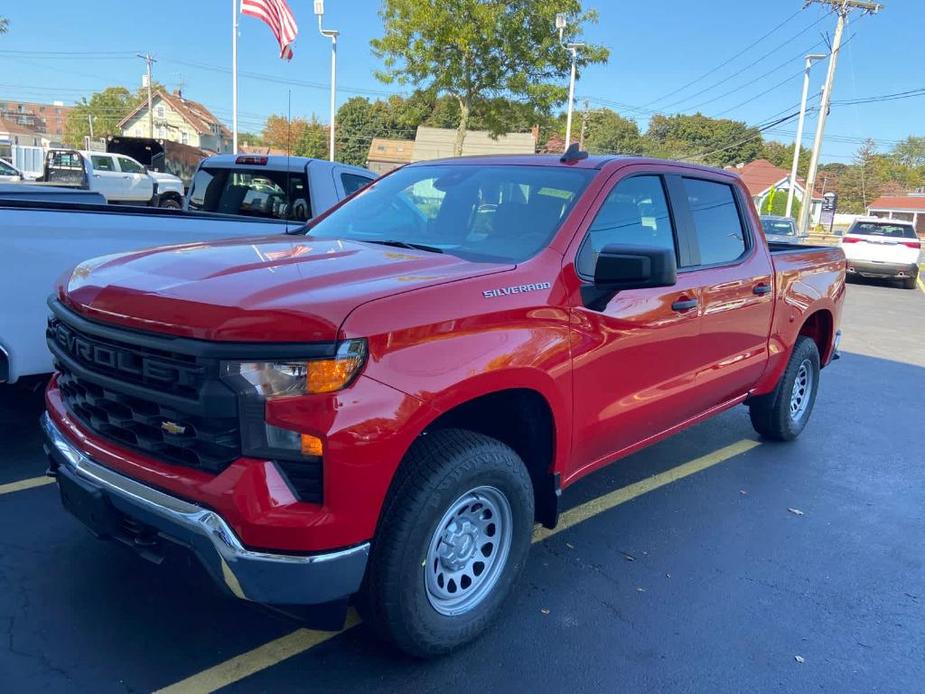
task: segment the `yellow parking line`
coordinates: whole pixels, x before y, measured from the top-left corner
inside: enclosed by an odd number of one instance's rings
[[[2,495],[55,483],[55,481],[52,477],[42,476],[33,478],[22,480],[16,482],[0,485],[0,495]]]
[[[698,458],[671,469],[586,502],[561,514],[556,528],[551,530],[540,526],[535,527],[532,540],[536,543],[601,513],[649,492],[723,462],[761,445],[757,440],[741,440],[716,451]]]
[[[301,628],[291,633],[224,662],[156,692],[154,694],[192,694],[213,692],[310,649],[359,624],[360,619],[357,613],[351,609],[343,629],[338,632],[327,632]]]
[[[924,283],[921,275],[919,275],[917,279],[917,285],[920,290],[924,293],[925,293],[925,281]]]
[[[158,691],[154,694],[204,694],[215,691],[306,651],[338,635],[360,623],[360,616],[351,608],[344,628],[337,632],[316,631],[302,628]],[[646,479],[611,492],[562,513],[557,526],[554,530],[537,527],[534,531],[532,541],[536,543],[637,497],[723,462],[761,445],[757,440],[742,440]]]

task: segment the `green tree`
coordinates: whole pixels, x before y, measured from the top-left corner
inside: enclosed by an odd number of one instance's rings
[[[641,154],[644,148],[642,138],[637,124],[633,121],[623,117],[609,109],[604,108],[590,111],[586,117],[584,147],[588,152],[596,154]]]
[[[689,159],[719,166],[750,162],[758,157],[762,144],[761,134],[757,129],[748,127],[745,123],[728,119],[714,119],[698,113],[693,115],[678,114],[673,116],[655,115],[651,118],[646,134],[648,153],[654,156]]]
[[[263,139],[261,134],[253,132],[239,131],[239,141],[248,145],[263,145]]]
[[[509,133],[512,102],[529,104],[533,110],[546,113],[566,98],[565,82],[570,63],[569,53],[561,45],[553,29],[556,12],[566,12],[568,19],[565,41],[575,41],[580,37],[582,23],[596,21],[598,15],[592,11],[583,12],[580,0],[561,0],[554,4],[541,0],[384,0],[380,13],[384,26],[384,37],[370,41],[374,54],[384,60],[384,70],[377,72],[377,77],[385,83],[413,84],[438,96],[447,94],[457,102],[460,111],[454,152],[461,154],[463,141],[473,113],[479,111],[488,130],[495,134]],[[606,61],[610,52],[602,46],[588,45],[579,51],[578,67]]]
[[[762,144],[759,157],[767,160],[774,165],[784,169],[789,172],[792,165],[792,161],[794,149],[794,144],[785,144],[775,141],[766,141]],[[811,150],[805,147],[801,147],[798,168],[798,176],[805,177],[808,171],[811,154]]]
[[[117,124],[140,103],[138,96],[124,87],[118,87],[109,87],[92,95],[89,100],[85,97],[70,110],[65,123],[64,142],[75,147],[83,146],[84,138],[90,135],[90,119],[92,119],[93,133],[95,139],[122,133]]]
[[[787,190],[783,189],[779,190],[774,189],[764,199],[759,210],[759,214],[764,214],[781,216],[785,216],[786,210]],[[794,219],[799,219],[801,208],[801,202],[795,195],[793,202],[790,216]]]
[[[320,159],[327,159],[329,152],[329,131],[327,126],[319,121],[317,117],[313,114],[311,118],[302,132],[300,138],[296,144],[293,153],[298,156],[302,156]]]
[[[909,136],[895,145],[891,153],[894,158],[903,166],[916,169],[920,169],[925,168],[925,136]]]
[[[401,125],[397,119],[404,102],[398,97],[387,101],[372,101],[363,97],[352,97],[339,108],[336,115],[336,130],[335,135],[337,159],[346,163],[364,166],[367,160],[370,145],[374,137],[395,137],[399,139],[412,139],[414,135],[414,127]]]

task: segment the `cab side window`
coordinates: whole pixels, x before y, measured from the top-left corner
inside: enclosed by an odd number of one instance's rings
[[[656,175],[632,176],[619,182],[608,195],[592,223],[576,260],[577,274],[588,277],[593,276],[598,255],[605,246],[615,244],[667,249],[676,253],[675,237],[664,188],[661,177]]]
[[[91,155],[91,160],[93,167],[96,171],[114,171],[115,169],[111,156]]]
[[[732,187],[728,184],[693,178],[684,178],[683,183],[688,202],[700,255],[700,265],[708,265],[728,263],[735,261],[747,251],[746,235],[738,209]]]
[[[145,173],[144,167],[134,160],[124,157],[120,157],[118,158],[121,171],[128,173]]]

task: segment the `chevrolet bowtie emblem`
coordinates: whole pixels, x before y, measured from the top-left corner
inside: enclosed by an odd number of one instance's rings
[[[182,425],[177,424],[171,421],[164,421],[161,425],[161,429],[166,432],[173,435],[178,435],[182,434],[186,432],[187,427]]]

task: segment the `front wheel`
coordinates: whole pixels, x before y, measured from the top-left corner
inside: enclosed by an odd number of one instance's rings
[[[812,339],[806,336],[798,336],[786,368],[773,392],[753,399],[749,403],[751,421],[754,428],[759,434],[768,439],[782,441],[789,441],[798,437],[808,421],[814,406],[819,383],[820,369],[820,358],[817,345]]]
[[[177,200],[173,198],[166,198],[159,201],[159,207],[164,208],[177,210],[182,209],[182,204]]]
[[[534,499],[529,473],[516,453],[498,440],[468,431],[447,429],[424,435],[411,448],[387,501],[374,543],[361,599],[361,609],[378,633],[412,656],[427,657],[445,653],[477,637],[497,615],[525,565],[534,519]]]

